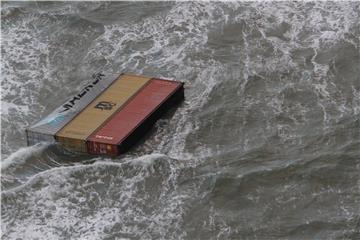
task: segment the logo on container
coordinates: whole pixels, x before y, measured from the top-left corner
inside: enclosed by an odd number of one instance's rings
[[[64,108],[59,112],[61,113],[69,110],[74,107],[75,103],[78,101],[85,95],[93,88],[98,84],[98,83],[105,75],[101,73],[96,73],[98,74],[93,74],[92,76],[94,80],[91,84],[89,84],[82,89],[79,94],[76,95],[66,103],[62,106]]]
[[[108,140],[112,140],[113,138],[113,137],[98,135],[96,135],[95,138],[104,139]]]
[[[101,101],[94,107],[102,110],[111,110],[113,107],[114,105],[115,107],[116,103],[104,101]]]

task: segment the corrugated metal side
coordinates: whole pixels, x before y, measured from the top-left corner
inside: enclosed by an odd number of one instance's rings
[[[78,139],[65,137],[57,137],[57,141],[61,142],[61,143],[64,148],[78,152],[88,153],[87,152],[87,150],[86,145],[82,139]]]
[[[88,105],[87,107],[62,129],[56,134],[56,139],[66,147],[78,151],[84,151],[86,144],[85,140],[99,127],[121,107],[148,82],[152,78],[141,76],[123,74],[123,75]],[[72,139],[81,140],[81,146],[77,144],[72,144]],[[65,139],[71,139],[66,141]]]
[[[88,139],[88,146],[99,144],[118,144],[126,138],[130,134],[165,101],[175,93],[183,84],[180,82],[156,79],[152,79],[148,85],[147,85],[133,98],[102,127],[91,135]],[[101,153],[94,151],[94,147],[88,151],[91,153]]]
[[[30,130],[26,130],[27,144],[29,146],[34,145],[41,142],[55,143],[55,139],[54,135],[52,135],[41,133],[34,132]]]
[[[27,137],[29,135],[28,144],[31,145],[44,141],[54,140],[55,134],[76,116],[80,112],[97,96],[105,89],[115,80],[118,78],[119,74],[94,74],[92,82],[83,87],[83,89],[78,93],[70,98],[46,117],[40,121],[30,127],[26,131],[28,132]]]
[[[87,150],[89,154],[104,154],[114,156],[119,155],[118,147],[117,145],[101,143],[99,142],[91,142],[87,141]]]

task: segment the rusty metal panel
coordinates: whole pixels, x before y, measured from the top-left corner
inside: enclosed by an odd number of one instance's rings
[[[99,142],[95,142],[87,141],[87,149],[88,153],[93,154],[104,154],[108,155],[115,156],[119,154],[118,147],[117,145],[103,143]]]

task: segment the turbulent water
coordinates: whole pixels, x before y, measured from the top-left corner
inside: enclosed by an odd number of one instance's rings
[[[351,239],[360,239],[360,2],[239,2],[65,2],[2,2],[1,19],[2,86],[1,107],[2,186],[1,219],[2,239]],[[62,150],[59,146],[46,144],[26,147],[25,128],[45,116],[89,81],[95,72],[111,73],[130,72],[185,81],[185,102],[161,119],[144,139],[127,154],[114,158],[79,155]]]

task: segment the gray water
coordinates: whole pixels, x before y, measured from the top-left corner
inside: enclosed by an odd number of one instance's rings
[[[2,2],[1,19],[2,87],[1,120],[2,186],[1,221],[2,239],[349,239],[360,240],[360,2],[250,2],[211,2],[40,2]],[[115,158],[97,157],[66,152],[58,146],[49,144],[26,147],[24,128],[45,116],[89,81],[94,72],[115,73],[124,71],[185,81],[186,87],[186,101],[161,119],[144,139],[126,154]]]

